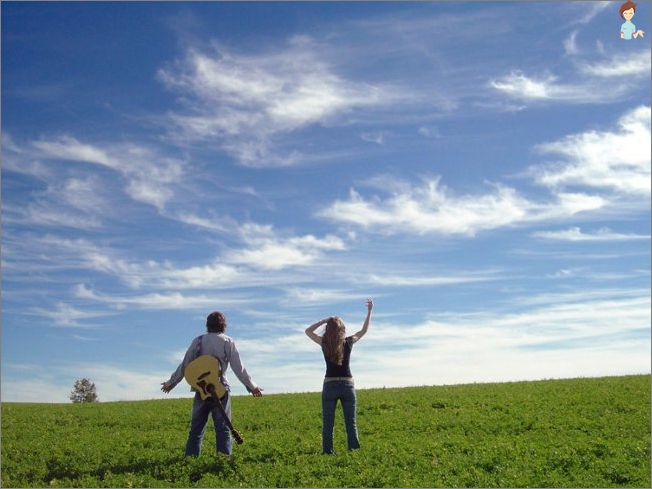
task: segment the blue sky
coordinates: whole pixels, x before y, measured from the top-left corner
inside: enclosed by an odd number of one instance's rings
[[[320,351],[302,332],[310,323],[331,315],[341,315],[352,334],[363,324],[367,296],[376,301],[370,332],[353,350],[352,369],[358,388],[527,380],[650,373],[650,3],[639,2],[633,22],[646,36],[628,41],[620,39],[619,2],[325,3],[172,2],[46,3],[2,2],[2,401],[66,402],[76,378],[94,380],[101,401],[161,398],[160,385],[176,367],[192,338],[204,331],[206,315],[215,309],[224,312],[248,370],[266,393],[319,391],[324,368]],[[188,387],[181,383],[170,396],[191,396]],[[235,394],[245,394],[244,387],[230,374]]]

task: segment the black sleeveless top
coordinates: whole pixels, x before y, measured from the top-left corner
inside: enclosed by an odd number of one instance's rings
[[[349,365],[351,352],[353,345],[353,341],[352,337],[345,338],[342,365],[338,365],[334,363],[327,357],[326,353],[322,350],[326,364],[326,372],[325,377],[339,377],[352,378],[352,376]]]

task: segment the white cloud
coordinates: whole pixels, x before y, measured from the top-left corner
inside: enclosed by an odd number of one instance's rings
[[[260,55],[244,55],[230,52],[218,46],[211,52],[202,52],[189,48],[185,58],[159,71],[157,76],[169,88],[186,95],[186,112],[173,112],[170,116],[174,126],[175,138],[181,141],[198,141],[210,139],[232,154],[244,165],[259,166],[291,164],[298,153],[290,152],[283,156],[274,149],[273,139],[310,125],[327,123],[334,117],[338,117],[355,108],[372,107],[388,103],[395,98],[387,89],[346,79],[337,74],[332,67],[313,51],[313,45],[305,39],[294,39],[282,51]]]
[[[3,265],[4,269],[43,271],[47,266],[69,271],[78,270],[81,277],[84,272],[98,272],[114,278],[127,285],[133,290],[153,290],[216,289],[277,284],[296,283],[298,278],[276,273],[270,277],[269,271],[291,270],[313,264],[327,253],[345,251],[346,243],[338,237],[330,234],[320,237],[310,234],[297,237],[288,232],[278,232],[272,226],[249,223],[241,225],[234,223],[230,227],[229,238],[238,237],[239,241],[232,245],[226,246],[211,259],[186,265],[176,264],[168,260],[160,261],[151,259],[143,260],[138,255],[126,256],[124,252],[110,247],[98,245],[87,239],[72,239],[51,235],[30,239],[28,250],[10,241],[7,249],[3,251]],[[140,297],[133,304],[139,304],[144,300],[151,300],[158,305],[162,301],[169,300],[169,307],[176,308],[186,304],[202,304],[214,299],[176,294],[169,296],[164,294]],[[85,298],[107,302],[114,300],[116,304],[126,304],[131,302],[126,298],[105,296],[101,300],[97,294],[90,294]]]
[[[439,128],[436,126],[422,126],[420,127],[419,127],[417,132],[424,137],[429,138],[435,138],[433,139],[441,138],[441,134]]]
[[[103,165],[111,168],[116,169],[117,165],[104,151],[91,145],[85,144],[78,141],[74,138],[69,136],[64,136],[54,141],[41,140],[32,142],[33,146],[40,150],[42,155],[48,159],[54,159],[85,162]]]
[[[607,228],[602,228],[593,233],[585,233],[578,227],[573,227],[566,230],[554,231],[541,231],[532,233],[533,237],[555,240],[568,241],[617,241],[650,239],[650,235],[640,235],[629,233],[616,233]]]
[[[477,232],[528,222],[567,218],[578,213],[603,207],[604,202],[598,197],[575,193],[559,193],[552,202],[540,204],[529,200],[514,189],[497,184],[492,186],[493,191],[483,194],[458,196],[445,187],[439,185],[439,179],[425,180],[421,187],[412,187],[405,182],[394,182],[404,188],[384,200],[376,197],[367,200],[354,190],[350,191],[349,201],[337,201],[317,214],[322,217],[389,234],[407,232],[421,235],[431,233],[474,236]]]
[[[321,258],[324,252],[345,250],[347,245],[340,238],[330,235],[319,238],[313,235],[295,236],[286,236],[274,230],[272,226],[248,223],[243,225],[233,227],[234,232],[240,236],[241,243],[225,249],[210,262],[189,267],[176,267],[170,263],[162,264],[151,262],[147,270],[139,269],[138,277],[144,277],[144,281],[151,286],[177,289],[194,288],[202,289],[218,286],[230,288],[240,286],[284,283],[289,278],[277,274],[270,276],[268,271],[278,271],[309,265]]]
[[[231,250],[226,252],[224,257],[227,262],[251,267],[264,270],[279,270],[285,268],[310,264],[320,256],[323,251],[341,251],[345,249],[345,243],[338,237],[331,235],[319,238],[312,235],[283,237],[278,236],[271,226],[266,226],[250,223],[242,226],[240,231],[247,248],[242,250]]]
[[[166,204],[174,195],[172,188],[183,175],[185,163],[181,160],[168,157],[161,154],[157,151],[146,147],[133,144],[123,144],[107,145],[103,148],[96,145],[83,143],[70,136],[62,136],[56,139],[33,141],[31,145],[37,150],[24,154],[23,158],[32,157],[43,161],[54,160],[62,160],[72,162],[80,162],[103,166],[119,173],[127,181],[124,190],[133,200],[151,205],[162,211]],[[60,174],[55,177],[60,179]]]
[[[64,209],[55,207],[58,201],[53,202],[49,199],[58,194],[60,190],[50,187],[40,198],[24,207],[19,207],[8,204],[3,206],[3,220],[5,224],[12,223],[50,227],[64,227],[76,229],[96,229],[102,227],[102,220],[97,216],[90,216],[72,209]]]
[[[258,322],[240,330],[247,336],[239,345],[255,379],[270,391],[318,389],[323,372],[321,352],[303,335],[300,323],[325,307],[344,314],[368,292],[380,299],[369,336],[356,347],[353,367],[359,387],[464,382],[632,372],[649,367],[649,253],[644,218],[649,216],[650,147],[649,106],[630,111],[613,128],[603,125],[624,110],[612,102],[645,103],[650,52],[644,45],[631,55],[610,52],[618,42],[597,43],[601,53],[591,53],[584,26],[604,5],[563,7],[544,23],[563,27],[556,38],[541,37],[539,28],[525,34],[539,46],[526,61],[511,51],[520,13],[551,12],[546,6],[471,9],[463,16],[425,4],[415,9],[318,21],[306,35],[279,41],[279,30],[270,31],[267,44],[248,39],[245,48],[190,49],[158,72],[159,80],[179,98],[175,101],[143,85],[125,96],[108,119],[100,111],[83,123],[62,116],[60,99],[50,98],[51,116],[24,127],[26,112],[13,122],[21,143],[2,134],[3,217],[2,249],[4,336],[8,343],[19,341],[26,320],[58,344],[42,360],[49,364],[28,374],[42,394],[66,401],[75,375],[96,376],[102,401],[163,396],[158,384],[168,376],[168,351],[160,352],[164,373],[139,368],[127,357],[121,365],[101,363],[106,344],[119,344],[127,329],[132,342],[148,343],[147,322],[155,321],[161,338],[179,334],[179,327],[158,319],[197,316],[219,305]],[[464,154],[480,153],[515,127],[542,121],[519,114],[486,119],[500,105],[514,110],[554,103],[546,118],[565,121],[575,134],[539,145],[523,186],[494,173],[523,163],[481,165],[493,181],[469,191],[455,186],[456,176],[472,188],[462,160],[437,161],[442,175],[416,180],[426,161],[395,156],[445,151],[465,127],[487,144],[464,148]],[[336,187],[287,214],[286,207],[327,176]],[[494,232],[480,243],[462,239],[433,241],[432,233],[468,237],[486,231],[536,226],[527,238],[520,232]],[[3,357],[3,400],[19,394],[14,365]],[[231,160],[253,167],[306,163],[303,171],[233,169]],[[61,366],[80,345],[93,352],[94,363]],[[514,291],[570,290],[574,293],[519,297]],[[360,178],[391,167],[401,178]],[[321,202],[330,226],[313,218],[314,202]],[[620,293],[613,284],[641,284],[637,293]],[[83,96],[65,107],[87,112]],[[516,154],[523,154],[523,140],[508,138]],[[576,102],[596,104],[573,117]],[[459,35],[442,38],[440,29],[453,27]],[[592,114],[591,130],[575,127]],[[172,371],[184,353],[180,349],[169,362]],[[185,38],[186,45],[200,43],[199,34]],[[88,137],[101,126],[105,140]],[[418,316],[424,310],[445,311],[425,318]],[[114,134],[127,135],[129,142],[113,142]],[[398,368],[388,368],[388,359],[398,357]],[[23,130],[45,136],[35,142]],[[363,230],[384,234],[380,239],[366,235]],[[98,333],[91,326],[114,324]],[[524,71],[508,71],[522,61]],[[246,222],[254,217],[272,225]],[[175,395],[190,395],[180,385]]]
[[[483,311],[453,312],[432,315],[421,322],[396,324],[374,315],[369,332],[355,347],[352,359],[352,368],[358,388],[467,383],[649,373],[650,349],[649,336],[650,298],[647,290],[594,291],[586,290],[581,293],[546,295],[518,302],[520,312]],[[303,333],[304,324],[275,336],[272,344],[267,338],[235,339],[244,361],[255,381],[270,393],[294,391],[318,391],[323,373],[323,359],[318,349]],[[159,373],[99,364],[70,365],[64,371],[70,384],[46,390],[52,397],[40,402],[67,402],[61,391],[70,392],[75,375],[89,377],[97,384],[99,398],[104,401],[155,398],[164,397],[158,389],[182,357],[185,350],[177,350],[170,358],[171,370]],[[11,386],[3,386],[3,400],[26,400]],[[230,380],[236,393],[245,393],[233,376]],[[174,394],[185,395],[184,384],[180,384]],[[48,383],[38,374],[34,374],[34,382]],[[293,351],[292,359],[287,357],[286,351]],[[280,372],[289,374],[287,380]]]
[[[180,212],[170,217],[181,222],[189,225],[195,227],[203,228],[215,231],[224,232],[230,228],[232,224],[230,220],[221,218],[209,218],[195,215],[183,212]]]
[[[232,286],[243,281],[248,276],[245,272],[229,264],[222,263],[219,258],[209,263],[196,265],[184,268],[175,268],[170,264],[166,264],[162,266],[158,266],[153,270],[148,285],[174,289],[191,289],[195,288],[199,289],[220,286]]]
[[[557,78],[551,75],[547,75],[538,79],[529,77],[518,71],[514,71],[509,74],[499,79],[493,80],[489,83],[493,88],[516,98],[526,99],[541,99],[558,98],[568,90],[554,84]]]
[[[371,142],[380,145],[384,145],[384,135],[383,131],[377,131],[373,132],[367,132],[361,134],[361,139],[367,142]]]
[[[29,311],[30,314],[36,314],[43,317],[51,319],[58,326],[74,328],[94,328],[97,327],[84,322],[84,320],[105,316],[105,313],[99,313],[95,311],[84,311],[74,307],[68,303],[59,302],[54,309],[50,309],[34,308]]]
[[[580,298],[541,303],[536,307],[529,306],[519,313],[480,312],[460,315],[454,313],[435,315],[420,325],[373,324],[367,336],[357,345],[353,365],[357,383],[362,387],[447,384],[604,375],[619,375],[649,372],[650,348],[649,330],[650,300],[646,290],[639,295],[634,291],[619,299],[594,299],[589,292],[586,300]],[[391,368],[386,367],[388,353],[401,350],[400,361],[393,362]],[[612,364],[603,362],[605,358],[620,359]],[[398,338],[393,332],[400,330]],[[386,340],[392,337],[392,345]]]
[[[578,54],[579,50],[577,46],[577,42],[576,42],[578,31],[573,31],[565,41],[564,43],[565,53],[568,55],[573,55]]]
[[[160,383],[168,379],[171,372],[159,373],[147,369],[125,368],[109,364],[95,363],[81,363],[65,367],[61,373],[66,374],[70,377],[75,376],[88,378],[95,383],[98,397],[100,401],[125,401],[160,398],[164,396],[160,390]],[[179,385],[177,396],[184,393],[183,386]],[[187,398],[191,395],[188,387],[185,391]]]
[[[528,75],[519,70],[514,70],[507,74],[489,81],[489,86],[495,90],[509,97],[525,102],[563,102],[573,104],[603,103],[608,100],[617,100],[631,92],[631,85],[619,81],[613,84],[604,76],[604,72],[597,72],[585,66],[581,69],[587,74],[595,76],[579,80],[570,80],[566,82],[559,81],[559,77],[548,73],[536,76]],[[634,65],[638,70],[640,66],[636,61]],[[598,80],[594,77],[599,75]]]
[[[237,307],[257,301],[250,296],[242,297],[235,295],[228,295],[221,291],[217,291],[210,295],[204,294],[183,294],[178,292],[153,293],[121,295],[113,295],[96,292],[85,285],[78,285],[74,291],[74,297],[108,305],[115,309],[121,309],[127,307],[154,310],[188,310],[192,309],[203,310],[213,308],[216,303],[220,303],[225,307]]]
[[[367,184],[389,194],[385,199],[377,196],[366,198],[352,188],[348,200],[338,200],[317,214],[321,217],[389,234],[407,232],[419,235],[429,233],[473,235],[480,231],[526,223],[562,220],[583,213],[602,210],[619,205],[619,200],[603,191],[611,191],[621,198],[633,200],[640,206],[649,205],[650,185],[650,107],[640,107],[621,116],[616,131],[593,131],[569,136],[561,140],[536,146],[539,152],[561,154],[566,160],[554,165],[533,166],[528,171],[537,183],[550,188],[552,192],[549,202],[536,202],[521,194],[515,189],[499,184],[492,185],[489,192],[476,194],[458,195],[440,184],[440,178],[425,179],[419,188],[401,180],[378,177],[370,179]],[[603,193],[567,190],[572,186],[580,186]]]
[[[285,302],[294,305],[298,304],[305,305],[317,304],[321,305],[349,300],[352,295],[351,290],[339,289],[318,288],[298,287],[290,287],[285,290],[286,297]]]
[[[571,185],[580,185],[611,190],[626,195],[650,197],[650,149],[651,145],[650,128],[650,107],[639,107],[622,116],[618,122],[617,131],[592,131],[569,136],[559,141],[541,144],[536,148],[543,153],[559,154],[564,158],[563,162],[553,165],[533,167],[531,170],[538,184],[556,188]]]
[[[43,171],[42,165],[26,171],[45,182],[46,189],[32,192],[31,201],[23,205],[13,205],[9,203],[3,206],[3,220],[7,223],[53,227],[65,227],[77,229],[100,228],[109,208],[109,193],[106,183],[102,182],[99,177],[92,175],[76,175],[55,177],[51,172]]]
[[[170,372],[156,372],[147,369],[127,368],[110,364],[96,363],[86,363],[81,362],[62,366],[52,368],[57,376],[69,379],[70,386],[67,391],[69,393],[73,387],[75,379],[85,377],[96,385],[96,391],[100,402],[127,401],[160,398],[166,396],[160,391],[161,383],[169,378]],[[189,387],[183,390],[184,385],[178,385],[175,397],[185,394],[190,397]],[[60,386],[61,392],[67,386]]]
[[[408,188],[403,193],[395,194],[383,201],[377,198],[366,200],[357,192],[351,188],[349,201],[336,201],[317,215],[337,221],[355,224],[365,228],[379,228],[391,233],[404,230],[420,234],[435,232],[455,234],[474,234],[477,230],[490,228],[499,224],[489,222],[495,219],[505,223],[513,220],[512,214],[522,215],[524,202],[510,189],[496,188],[496,193],[476,198],[454,198],[446,188],[439,185],[439,179],[424,181],[423,187]],[[497,208],[502,209],[496,213]]]
[[[604,10],[611,7],[612,2],[592,2],[589,4],[577,4],[573,5],[573,7],[581,9],[583,14],[573,19],[573,23],[586,24],[590,22],[599,14]]]
[[[367,283],[385,286],[406,287],[440,286],[445,285],[490,281],[499,279],[498,275],[494,272],[490,271],[478,271],[480,272],[462,273],[436,276],[404,275],[397,275],[385,274],[381,275],[373,274],[369,275],[366,279]]]
[[[649,49],[645,51],[624,54],[602,61],[591,63],[584,62],[579,64],[579,68],[582,73],[598,77],[605,78],[630,77],[635,76],[650,76],[651,53]]]
[[[73,389],[75,379],[70,380],[70,385],[63,385],[60,380],[52,379],[41,379],[37,377],[41,374],[37,373],[24,379],[12,377],[3,378],[2,385],[2,402],[48,403],[64,403],[71,402],[68,396]],[[28,389],[24,388],[27,382],[31,388]]]

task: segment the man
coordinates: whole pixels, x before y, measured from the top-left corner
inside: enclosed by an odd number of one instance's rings
[[[230,389],[225,373],[229,365],[237,377],[254,397],[261,397],[263,389],[257,386],[252,380],[241,360],[238,350],[232,338],[224,334],[226,327],[226,317],[220,312],[215,311],[208,315],[206,322],[207,334],[195,338],[191,343],[181,363],[168,380],[162,383],[161,391],[168,393],[184,378],[184,371],[188,364],[201,355],[212,355],[219,360],[222,374],[221,381],[226,390],[226,394],[220,401],[229,419],[231,415]],[[212,415],[216,438],[216,452],[231,455],[233,442],[230,431],[219,409],[211,398],[204,400],[197,391],[193,401],[191,424],[185,451],[186,456],[199,456],[209,413]]]

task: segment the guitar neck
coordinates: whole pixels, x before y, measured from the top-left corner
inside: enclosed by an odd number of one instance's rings
[[[234,427],[231,422],[214,389],[211,392],[211,394],[213,399],[221,413],[233,437],[238,444],[242,444],[244,440]]]

